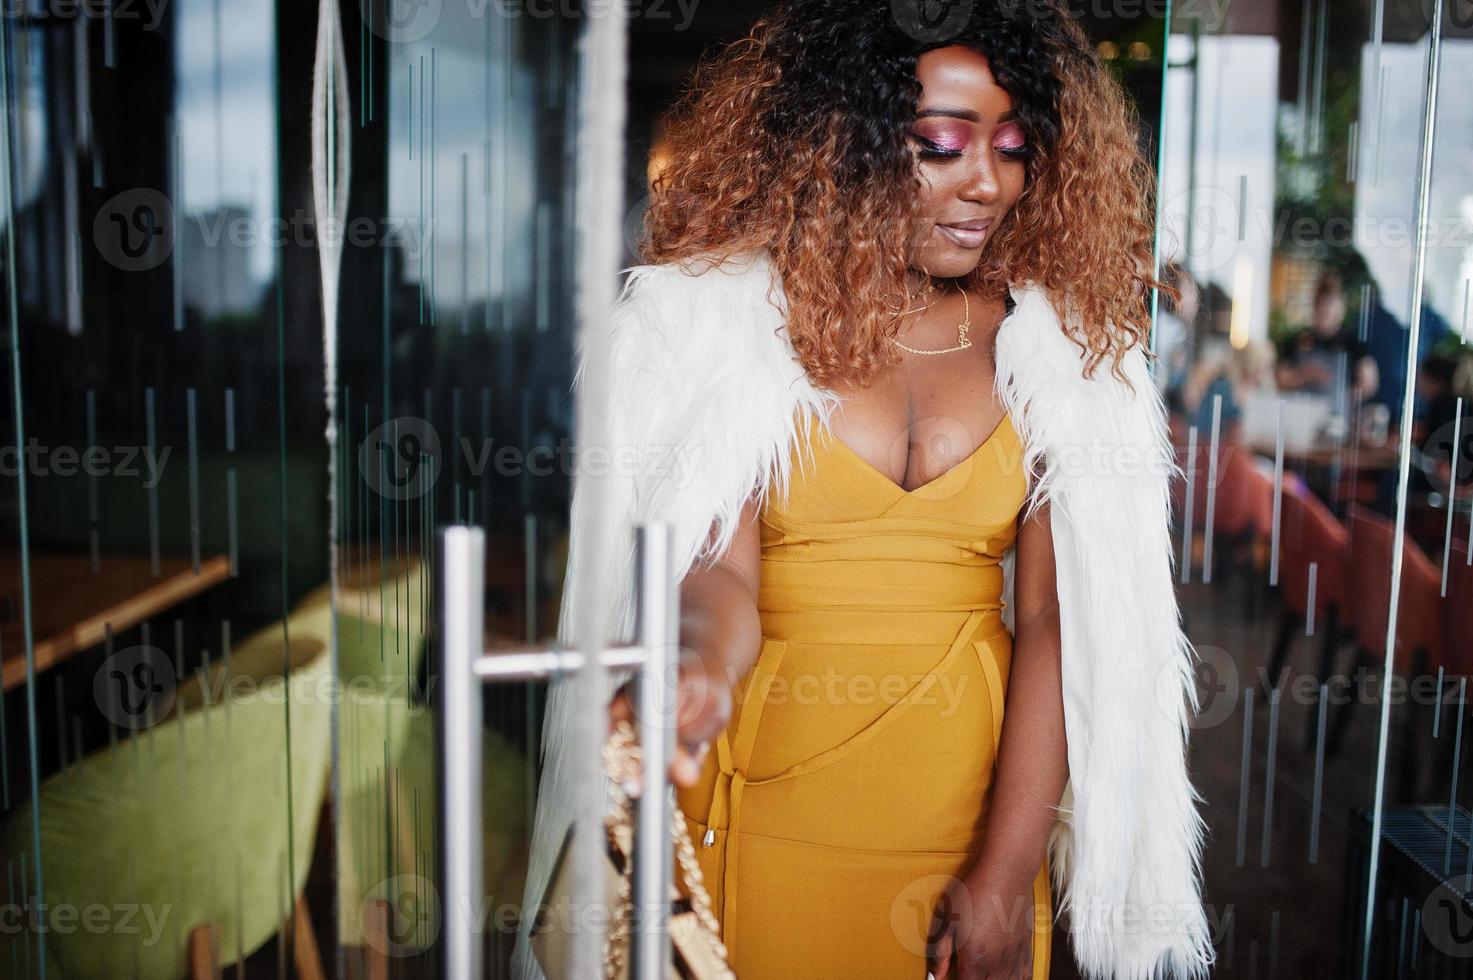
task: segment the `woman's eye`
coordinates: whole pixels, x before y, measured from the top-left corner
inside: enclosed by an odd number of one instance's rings
[[[919,156],[924,160],[952,159],[962,156],[964,151],[960,148],[949,148],[916,132],[910,132],[910,136],[919,145]]]
[[[1032,147],[1028,144],[1025,136],[1021,128],[1015,124],[1011,124],[998,132],[994,141],[994,147],[1001,154],[1008,157],[1018,159],[1025,159],[1032,155]]]

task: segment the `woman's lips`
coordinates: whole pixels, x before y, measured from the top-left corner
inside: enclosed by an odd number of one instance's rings
[[[965,249],[975,249],[981,247],[991,226],[991,220],[982,222],[969,222],[958,225],[936,224],[937,229],[957,245]]]

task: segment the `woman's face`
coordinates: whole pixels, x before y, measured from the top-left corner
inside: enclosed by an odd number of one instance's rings
[[[1313,324],[1317,332],[1325,336],[1330,336],[1339,330],[1346,316],[1346,304],[1343,292],[1336,290],[1324,293],[1315,300],[1313,312]]]
[[[1011,96],[996,83],[985,56],[968,47],[956,45],[931,50],[918,57],[917,76],[923,88],[916,119],[907,131],[922,182],[922,218],[913,243],[911,267],[936,277],[955,278],[975,270],[986,246],[1025,188],[1025,134],[1014,116]]]

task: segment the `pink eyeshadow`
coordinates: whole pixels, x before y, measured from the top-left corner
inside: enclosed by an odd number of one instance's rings
[[[1020,127],[1015,124],[1010,124],[1001,130],[995,139],[994,145],[1000,148],[1007,149],[1021,148],[1026,142],[1023,132]]]
[[[944,151],[960,151],[965,149],[968,143],[968,133],[962,127],[944,127],[916,126],[914,132],[928,140]]]

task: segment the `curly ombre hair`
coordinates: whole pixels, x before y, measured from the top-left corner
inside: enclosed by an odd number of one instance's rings
[[[1078,25],[1054,0],[980,0],[951,7],[965,16],[942,34],[905,23],[896,12],[908,5],[877,0],[788,0],[755,24],[749,34],[698,65],[687,89],[666,118],[663,169],[654,177],[640,251],[645,262],[721,261],[748,251],[766,250],[782,277],[792,344],[813,383],[868,382],[879,368],[899,358],[887,340],[898,334],[914,230],[920,220],[923,188],[906,135],[921,97],[916,60],[928,50],[961,43],[985,55],[998,84],[1008,92],[1033,152],[1026,162],[1025,190],[991,239],[967,286],[1000,297],[1009,284],[1033,281],[1076,314],[1086,376],[1108,357],[1118,377],[1123,353],[1149,336],[1149,290],[1175,291],[1153,277],[1153,170],[1137,148],[1137,116]]]

